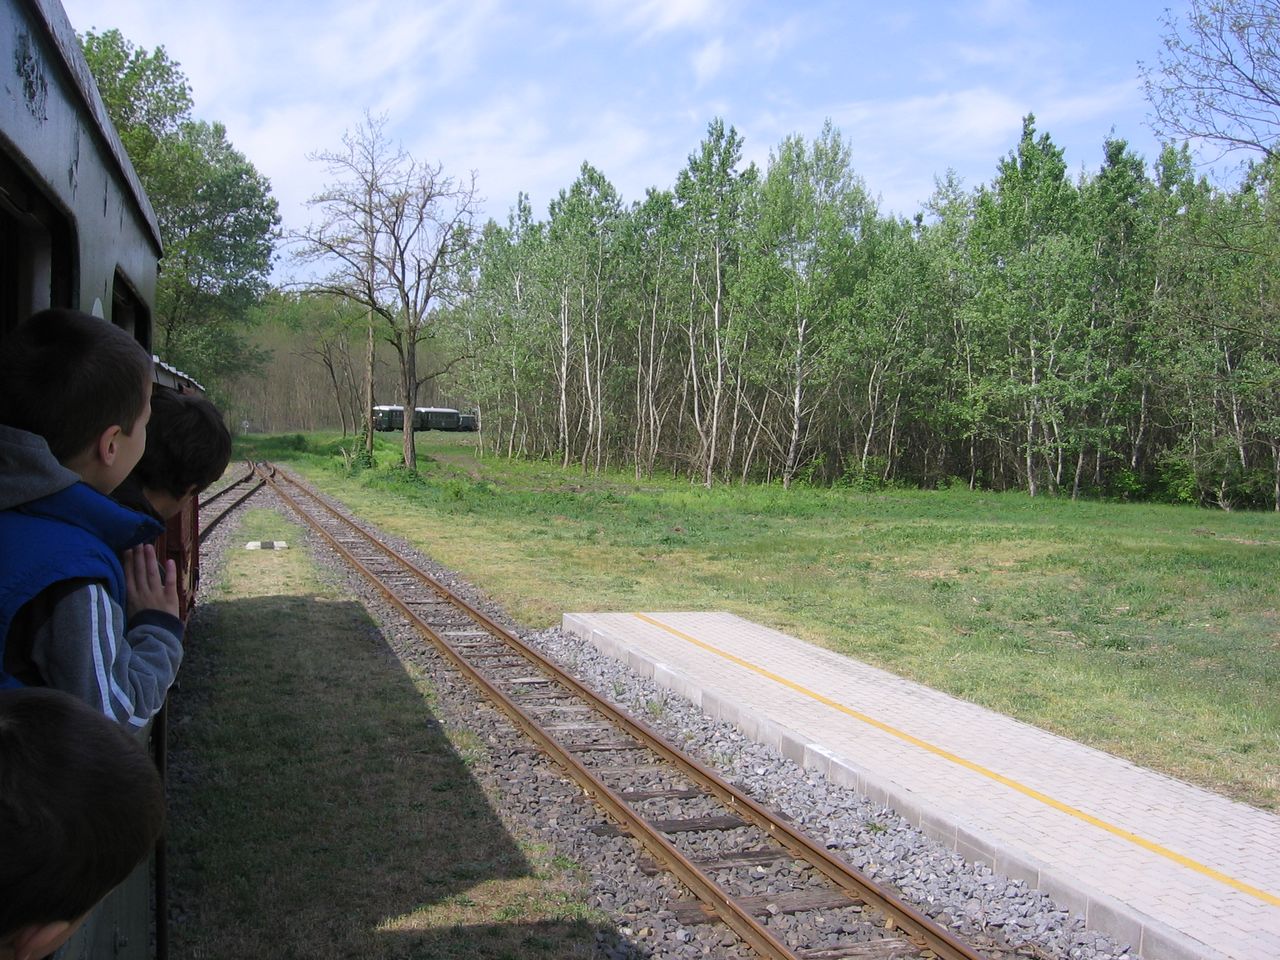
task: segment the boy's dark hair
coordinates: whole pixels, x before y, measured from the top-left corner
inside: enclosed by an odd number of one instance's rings
[[[0,939],[26,926],[78,919],[128,876],[154,846],[164,823],[164,795],[156,768],[139,743],[116,723],[69,694],[48,688],[30,687],[0,691],[0,834],[4,848],[0,856]]]
[[[128,434],[148,401],[143,384],[152,377],[152,360],[144,348],[125,331],[91,315],[65,309],[40,311],[14,329],[0,344],[0,424],[29,431],[44,438],[54,456],[62,463],[82,452],[108,428],[117,424]]]
[[[153,389],[145,450],[130,479],[137,479],[144,488],[164,491],[176,498],[184,497],[193,485],[199,493],[225,472],[231,453],[231,435],[216,407],[202,394],[180,393],[170,388],[157,385]]]

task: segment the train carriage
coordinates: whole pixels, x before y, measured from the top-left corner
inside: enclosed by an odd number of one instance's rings
[[[103,105],[73,29],[57,0],[0,0],[0,33],[4,38],[4,96],[0,97],[0,336],[33,313],[46,308],[75,308],[125,329],[149,351],[153,351],[153,308],[162,245],[156,216]],[[153,930],[156,953],[163,956],[166,948],[163,911],[154,915],[150,865],[144,864],[104,902],[100,910],[60,955],[106,957],[134,960],[152,956]],[[198,573],[198,514],[193,501],[170,524],[157,549],[178,562],[183,617],[189,612]],[[200,389],[193,380],[164,363],[155,363],[155,381],[181,389]],[[163,770],[163,732],[159,721],[152,737]],[[156,898],[163,898],[164,865],[156,859]]]
[[[459,430],[459,413],[456,409],[435,407],[416,407],[415,411],[414,424],[416,430],[431,430],[454,431]]]
[[[56,0],[4,0],[0,5],[0,35],[5,36],[6,97],[0,97],[0,333],[34,312],[49,307],[70,307],[99,316],[130,331],[148,350],[152,350],[152,314],[161,241],[155,215],[104,107],[71,25]]]
[[[0,335],[36,311],[52,307],[78,309],[128,330],[150,353],[158,263],[162,249],[157,219],[96,88],[74,31],[57,0],[1,0],[2,34],[9,38],[7,88],[15,95],[0,99]],[[188,610],[198,573],[195,504],[191,504],[172,523],[159,548],[178,562],[184,615]],[[182,390],[200,390],[200,385],[174,367],[156,360],[155,381]]]
[[[415,407],[412,419],[412,424],[415,431],[439,430],[444,431],[475,430],[475,419],[471,418],[471,426],[463,426],[464,418],[471,415],[460,414],[457,409],[438,407]],[[374,430],[379,431],[401,431],[404,426],[404,408],[399,405],[378,405],[373,408]]]
[[[404,423],[404,407],[397,405],[376,405],[373,409],[373,427],[375,431],[385,432],[402,430]]]

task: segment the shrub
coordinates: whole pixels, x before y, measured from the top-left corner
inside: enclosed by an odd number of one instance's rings
[[[1158,466],[1158,498],[1165,502],[1194,504],[1200,501],[1200,490],[1194,467],[1188,457],[1177,451],[1169,451],[1160,460]]]
[[[1146,486],[1141,477],[1137,472],[1125,466],[1117,471],[1111,480],[1111,490],[1113,495],[1123,500],[1141,499],[1146,492]]]
[[[888,467],[887,458],[880,456],[869,456],[864,467],[859,456],[849,455],[844,462],[844,469],[836,482],[837,486],[853,489],[864,492],[871,492],[885,489],[887,485],[883,478]]]

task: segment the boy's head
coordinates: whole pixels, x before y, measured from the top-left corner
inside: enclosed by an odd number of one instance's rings
[[[72,696],[52,689],[32,687],[0,691],[0,834],[5,848],[0,858],[0,956],[28,960],[45,956],[72,935],[82,918],[145,858],[162,830],[164,815],[163,790],[155,766],[139,744],[117,724]]]
[[[102,320],[77,311],[59,309],[39,312],[13,330],[0,345],[0,424],[29,431],[44,438],[55,458],[101,492],[108,493],[128,474],[143,453],[153,365],[145,349],[126,332]]]
[[[148,422],[145,450],[129,479],[137,483],[158,514],[167,519],[178,512],[186,498],[205,489],[225,471],[231,455],[231,435],[217,409],[203,394],[181,393],[164,386],[155,386],[151,398],[151,417]]]

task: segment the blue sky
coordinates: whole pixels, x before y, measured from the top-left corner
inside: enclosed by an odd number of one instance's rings
[[[357,126],[364,111],[388,114],[392,134],[418,159],[439,161],[451,175],[476,171],[484,215],[504,220],[519,190],[529,193],[539,217],[586,159],[604,172],[628,201],[641,199],[646,186],[670,187],[714,116],[722,116],[745,137],[745,158],[764,165],[772,148],[791,132],[813,138],[829,116],[852,145],[854,167],[884,210],[912,216],[932,193],[935,177],[952,167],[969,187],[991,180],[999,160],[1015,145],[1025,112],[1065,150],[1070,169],[1095,168],[1112,129],[1150,160],[1158,148],[1150,131],[1137,61],[1156,61],[1165,8],[1181,16],[1187,0],[956,0],[952,2],[765,2],[761,0],[440,0],[306,0],[62,0],[76,30],[118,28],[136,45],[163,45],[192,81],[197,117],[224,122],[233,142],[272,182],[287,228],[301,227],[309,215],[304,201],[322,187],[327,173],[306,154],[338,147],[344,130]]]

